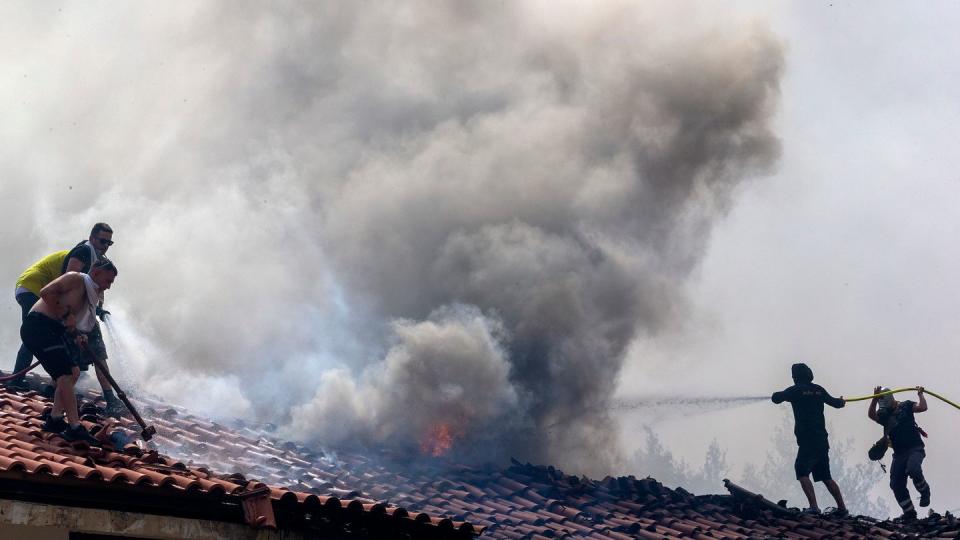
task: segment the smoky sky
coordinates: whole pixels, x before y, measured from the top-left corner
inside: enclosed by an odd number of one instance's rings
[[[116,313],[128,379],[186,405],[281,424],[285,435],[326,446],[361,441],[412,446],[436,424],[452,425],[463,457],[497,460],[510,455],[589,470],[615,459],[615,427],[607,411],[629,344],[670,326],[685,311],[684,282],[701,259],[713,226],[731,207],[739,184],[772,172],[781,149],[772,123],[785,58],[779,41],[759,23],[715,27],[684,22],[683,14],[660,3],[428,2],[214,3],[172,7],[43,6],[2,16],[3,100],[0,201],[6,229],[1,266],[10,283],[35,259],[81,240],[95,221],[108,221],[116,230],[112,255],[121,271],[107,301]],[[11,297],[0,335],[12,365],[18,313]]]

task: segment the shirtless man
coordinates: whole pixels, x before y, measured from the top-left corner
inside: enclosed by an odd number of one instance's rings
[[[96,323],[96,309],[102,292],[110,288],[117,274],[117,269],[109,259],[102,258],[93,265],[89,274],[68,272],[46,285],[40,292],[40,298],[24,320],[21,330],[23,342],[55,382],[54,404],[49,418],[42,428],[47,431],[60,432],[67,441],[84,441],[91,444],[99,444],[80,423],[74,391],[74,386],[79,376],[79,368],[68,353],[65,344],[65,339],[74,339],[80,347],[87,346],[85,332],[89,332]],[[65,412],[66,422],[62,419]]]
[[[106,253],[110,246],[114,244],[112,240],[113,230],[107,223],[99,222],[93,226],[88,239],[79,243],[71,249],[63,259],[61,273],[74,272],[88,273],[91,269]],[[94,324],[93,328],[86,332],[87,342],[86,350],[82,352],[73,347],[68,350],[71,354],[86,357],[93,357],[100,361],[100,365],[108,371],[107,362],[108,356],[99,324]],[[103,396],[106,403],[106,415],[118,417],[124,412],[124,407],[116,397],[104,373],[97,367],[95,371],[103,392]],[[97,309],[97,316],[103,320],[110,313],[102,308],[104,299],[101,290],[101,296]],[[81,371],[86,371],[90,358],[83,358],[80,362]]]

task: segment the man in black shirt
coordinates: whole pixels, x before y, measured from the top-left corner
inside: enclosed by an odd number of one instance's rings
[[[94,225],[87,240],[82,241],[72,248],[64,259],[62,266],[62,274],[69,272],[89,273],[92,267],[104,257],[109,247],[113,245],[113,230],[107,223],[99,222]],[[82,370],[86,370],[91,361],[86,355],[92,355],[106,368],[108,356],[99,323],[87,334],[87,348],[89,352],[71,346],[71,355],[78,358],[78,363]],[[106,414],[113,416],[120,416],[125,409],[121,402],[115,395],[105,375],[97,367],[95,371],[103,392],[103,396],[106,403]],[[103,310],[103,297],[97,306],[97,316],[104,320],[109,311]]]
[[[813,383],[813,371],[804,363],[796,363],[791,368],[794,385],[780,392],[775,392],[772,396],[772,401],[778,404],[786,401],[791,403],[795,422],[794,431],[798,446],[798,452],[795,462],[795,472],[810,506],[804,512],[820,514],[810,473],[815,481],[822,481],[837,503],[836,510],[833,515],[844,516],[848,514],[838,485],[831,477],[828,454],[829,446],[823,411],[824,403],[838,409],[845,405],[843,398],[833,398],[820,386]]]
[[[92,267],[107,251],[113,244],[112,238],[113,230],[108,224],[100,222],[95,224],[88,239],[80,242],[70,250],[63,262],[61,274],[72,271],[84,273],[89,273]]]
[[[930,504],[930,488],[924,477],[922,470],[922,462],[925,457],[924,443],[921,437],[921,431],[915,422],[914,414],[923,412],[928,409],[923,387],[917,387],[918,402],[909,401],[897,402],[891,394],[873,398],[868,411],[869,418],[884,426],[884,432],[894,452],[890,470],[890,486],[898,503],[903,511],[903,519],[908,520],[915,519],[917,515],[907,487],[907,478],[910,477],[920,495],[919,505],[924,508]],[[879,394],[885,390],[878,386],[874,390],[874,394]]]

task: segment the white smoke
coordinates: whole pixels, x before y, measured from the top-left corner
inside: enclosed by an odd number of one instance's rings
[[[506,353],[499,346],[504,330],[499,322],[483,315],[475,308],[451,306],[438,309],[425,322],[401,321],[393,322],[393,331],[397,341],[388,352],[382,364],[371,366],[359,384],[343,370],[325,372],[312,402],[293,408],[291,425],[285,430],[289,436],[300,436],[304,433],[321,433],[326,444],[352,444],[360,436],[364,442],[391,441],[408,447],[435,426],[442,424],[457,429],[462,426],[472,429],[471,440],[486,439],[485,434],[502,430],[504,425],[517,423],[518,394],[509,378],[510,365]],[[485,458],[490,452],[486,449],[481,453]]]
[[[359,440],[411,444],[436,422],[454,422],[476,458],[515,456],[587,469],[614,458],[615,432],[606,410],[626,349],[634,339],[664,327],[683,309],[682,284],[702,255],[713,222],[725,212],[740,181],[770,171],[780,150],[771,126],[783,60],[780,44],[757,24],[706,28],[668,4],[521,2],[501,4],[452,1],[362,3],[209,3],[142,10],[136,6],[42,8],[32,14],[4,13],[11,32],[0,33],[4,156],[0,160],[0,207],[7,219],[2,268],[10,281],[38,257],[81,240],[95,221],[107,221],[117,230],[112,255],[121,271],[107,301],[119,307],[155,356],[127,367],[147,387],[187,404],[200,401],[196,382],[219,380],[216,396],[235,394],[224,412],[249,409],[260,420],[286,424],[286,433],[323,444]],[[12,363],[18,314],[11,299],[0,337]]]

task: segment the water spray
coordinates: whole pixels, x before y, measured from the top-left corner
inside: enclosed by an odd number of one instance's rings
[[[147,425],[134,406],[112,376],[108,368],[98,356],[92,353],[84,342],[83,348],[89,355],[96,367],[105,378],[116,393],[117,396],[125,406],[142,429],[141,432],[141,438],[145,441],[149,441],[156,433],[155,427],[151,425]]]
[[[697,407],[712,407],[718,409],[730,408],[770,399],[769,396],[737,396],[735,397],[672,397],[623,400],[615,401],[610,408],[614,410],[635,410],[640,408],[670,406]]]
[[[634,399],[623,399],[614,401],[607,409],[611,411],[618,411],[624,413],[649,412],[653,417],[651,422],[658,422],[671,417],[684,417],[697,416],[728,409],[741,407],[768,400],[769,396],[668,396],[664,397],[653,397]]]
[[[102,319],[108,331],[107,334],[109,336],[113,352],[113,356],[122,362],[126,360],[126,349],[121,341],[120,333],[112,315],[108,315]]]

